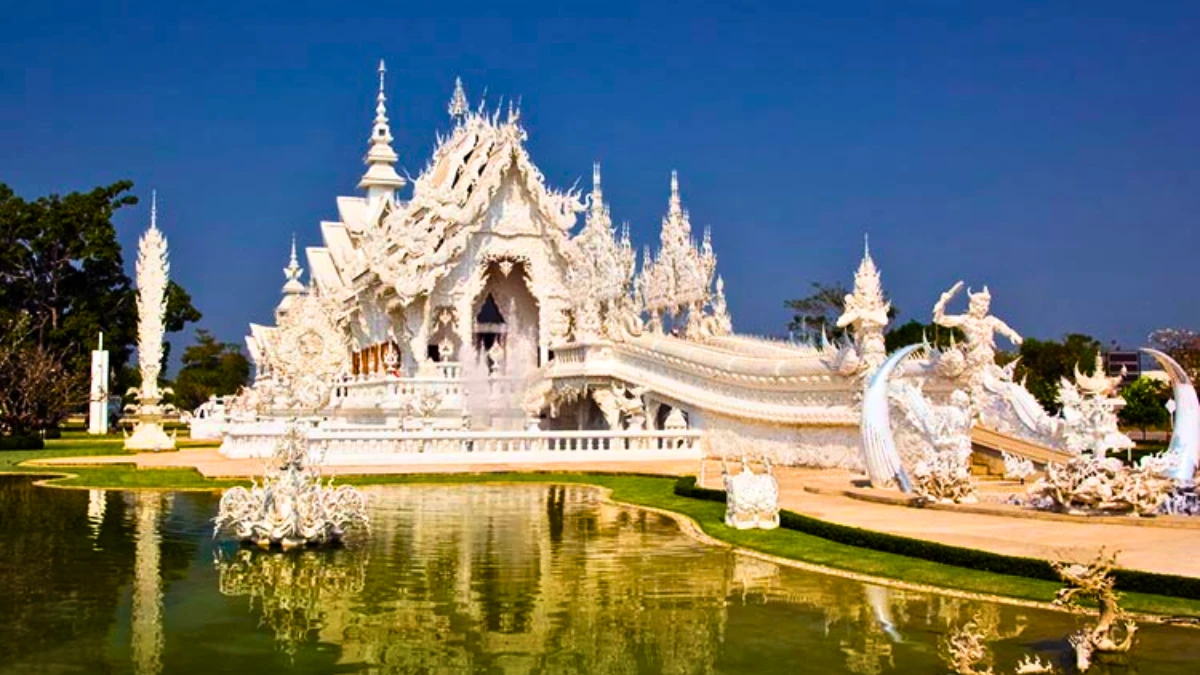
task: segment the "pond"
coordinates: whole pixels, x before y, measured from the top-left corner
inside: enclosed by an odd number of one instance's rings
[[[371,530],[339,550],[284,554],[245,549],[212,537],[215,494],[55,490],[36,487],[25,477],[0,476],[0,673],[490,673],[915,673],[946,673],[937,645],[945,634],[973,618],[989,638],[999,672],[1009,672],[1026,652],[1059,659],[1065,654],[1064,636],[1082,624],[1082,617],[880,587],[792,569],[700,544],[683,534],[672,518],[606,503],[598,490],[582,486],[484,485],[369,487]],[[1126,664],[1097,664],[1090,673],[1194,674],[1200,659],[1200,630],[1145,625]]]

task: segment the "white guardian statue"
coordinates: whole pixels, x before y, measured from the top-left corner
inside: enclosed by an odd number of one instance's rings
[[[162,413],[161,401],[163,392],[159,388],[158,382],[163,354],[164,324],[169,265],[167,257],[167,241],[156,225],[156,194],[152,197],[151,220],[149,228],[140,240],[136,271],[138,326],[138,361],[142,384],[136,391],[138,399],[136,427],[133,434],[126,439],[125,448],[135,450],[165,450],[175,448],[174,439],[167,436],[161,425]]]

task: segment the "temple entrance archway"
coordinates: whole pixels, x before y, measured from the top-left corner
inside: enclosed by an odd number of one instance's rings
[[[539,304],[527,284],[528,271],[524,262],[503,260],[488,263],[485,273],[485,285],[473,303],[472,345],[480,361],[487,363],[490,371],[499,371],[511,376],[520,376],[540,367],[540,331]]]

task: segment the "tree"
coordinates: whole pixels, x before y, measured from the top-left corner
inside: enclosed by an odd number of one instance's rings
[[[122,181],[87,192],[45,196],[29,202],[16,195],[8,186],[0,183],[0,326],[21,323],[29,329],[22,334],[26,343],[58,358],[68,373],[84,375],[89,371],[90,353],[99,332],[104,332],[106,349],[110,350],[110,362],[115,373],[113,391],[122,391],[137,382],[123,380],[136,340],[136,292],[126,271],[112,218],[118,209],[138,203],[129,181]],[[167,332],[177,331],[200,316],[187,293],[174,282],[168,290]]]
[[[887,332],[885,336],[886,348],[889,353],[911,344],[918,344],[927,339],[931,345],[941,348],[946,348],[950,346],[952,339],[955,344],[963,344],[965,336],[960,328],[948,328],[934,324],[924,324],[914,320],[910,321]]]
[[[1166,405],[1171,396],[1170,390],[1164,382],[1148,377],[1141,377],[1122,389],[1121,394],[1125,401],[1125,406],[1120,409],[1118,416],[1120,423],[1126,426],[1141,429],[1143,441],[1148,428],[1166,426],[1171,421]]]
[[[794,333],[809,334],[820,334],[823,329],[830,338],[842,337],[847,329],[837,327],[837,320],[845,308],[845,296],[850,294],[850,290],[840,283],[830,284],[823,284],[819,282],[810,282],[814,292],[807,297],[785,301],[785,307],[795,312],[787,328]],[[889,310],[888,319],[894,319],[900,311],[893,305]]]
[[[207,330],[197,329],[196,334],[196,343],[187,347],[182,354],[182,366],[174,384],[175,404],[182,409],[192,410],[210,397],[236,393],[240,388],[248,383],[250,372],[250,363],[236,344],[219,342]]]
[[[1027,387],[1043,406],[1053,413],[1062,408],[1058,398],[1059,385],[1061,378],[1072,378],[1077,364],[1083,373],[1093,374],[1095,359],[1101,346],[1098,341],[1087,335],[1073,333],[1067,335],[1062,342],[1026,338],[1020,347],[1018,354],[1020,361],[1014,374],[1018,381],[1024,380]]]
[[[1149,335],[1148,341],[1152,347],[1168,354],[1180,364],[1194,382],[1200,381],[1200,334],[1188,329],[1164,328],[1155,331]]]
[[[47,348],[25,339],[24,333],[28,330],[24,321],[6,325],[4,333],[0,338],[0,434],[19,437],[27,436],[37,431],[54,427],[76,406],[86,401],[86,386],[84,374],[65,369],[60,358]]]

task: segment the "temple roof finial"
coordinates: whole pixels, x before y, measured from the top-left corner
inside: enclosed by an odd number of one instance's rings
[[[457,121],[464,118],[469,108],[469,103],[467,99],[461,77],[456,77],[455,82],[455,87],[450,101],[448,105],[448,112],[451,118]]]
[[[864,259],[870,257],[869,244],[869,234],[864,232]]]
[[[157,229],[156,221],[157,219],[157,207],[156,190],[152,190],[151,218],[150,219],[150,229]]]
[[[671,192],[669,205],[670,215],[682,214],[682,209],[677,171],[672,169],[671,176]]]
[[[303,273],[303,269],[299,266],[296,247],[296,238],[294,232],[292,238],[289,263],[285,269],[283,270],[287,281],[283,287],[283,294],[288,295],[298,294],[304,292],[304,286],[300,279]]]
[[[394,167],[399,158],[391,146],[392,138],[386,110],[386,96],[384,90],[385,64],[381,58],[379,65],[379,90],[377,96],[376,114],[370,139],[368,152],[364,160],[368,167],[359,184],[359,188],[367,190],[369,198],[382,195],[394,197],[394,191],[403,187],[406,183],[405,179],[398,175]]]
[[[601,166],[599,162],[594,162],[593,167],[593,175],[592,204],[593,208],[601,208],[603,205],[603,197],[601,173]]]

